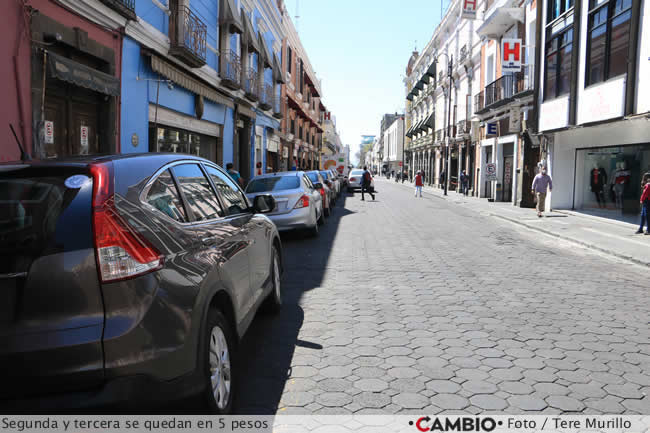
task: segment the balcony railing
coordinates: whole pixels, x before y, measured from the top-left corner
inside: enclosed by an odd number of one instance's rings
[[[234,51],[230,50],[221,56],[221,76],[223,84],[227,87],[236,90],[240,88],[241,70],[241,58]]]
[[[481,111],[484,107],[484,94],[483,92],[479,92],[474,98],[474,112],[476,113]]]
[[[102,4],[103,3],[126,18],[134,21],[138,19],[135,12],[135,0],[101,0]]]
[[[174,2],[171,2],[172,10],[170,16],[170,42],[171,40],[170,54],[180,59],[192,67],[198,68],[206,64],[207,52],[206,44],[207,28],[206,24],[186,6],[181,6]]]
[[[493,82],[487,85],[484,92],[484,108],[487,108],[502,101],[505,101],[521,93],[532,90],[534,81],[532,77],[532,68],[525,66],[520,72],[509,75],[505,75]]]
[[[253,68],[249,68],[246,72],[244,79],[244,86],[245,96],[251,100],[256,101],[259,99],[259,76],[257,71]]]
[[[442,142],[443,137],[444,133],[444,129],[438,129],[435,134],[435,141],[438,142]]]
[[[457,136],[462,137],[462,136],[470,133],[470,122],[466,120],[462,120],[456,123],[456,132]]]
[[[459,62],[461,63],[465,61],[467,59],[468,53],[467,45],[465,45],[461,47],[459,54]]]
[[[265,83],[262,88],[260,100],[260,107],[264,110],[268,110],[273,107],[274,99],[274,89],[272,85]]]

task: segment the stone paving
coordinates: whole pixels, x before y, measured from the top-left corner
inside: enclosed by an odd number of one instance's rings
[[[259,316],[244,339],[240,352],[236,410],[245,414],[502,413],[639,413],[650,414],[650,286],[647,269],[594,253],[435,197],[413,198],[411,190],[381,181],[376,201],[360,201],[360,193],[341,199],[317,240],[295,234],[284,236],[285,274],[283,278],[284,308],[279,316]]]

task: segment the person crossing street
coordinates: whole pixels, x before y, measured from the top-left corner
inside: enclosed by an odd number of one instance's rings
[[[362,196],[361,200],[364,201],[365,199],[364,193],[369,193],[372,198],[374,202],[375,198],[371,185],[372,177],[366,166],[363,167],[364,172],[363,172],[361,185],[362,187]]]

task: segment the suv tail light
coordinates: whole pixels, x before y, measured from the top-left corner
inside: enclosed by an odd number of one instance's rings
[[[351,182],[355,182],[357,179],[354,177],[352,177],[348,180]]]
[[[113,184],[113,170],[112,163],[106,164],[94,164],[89,168],[94,180],[93,193],[93,224],[94,238],[99,277],[103,283],[132,278],[162,268],[163,256],[128,224],[115,208]]]
[[[305,207],[309,207],[309,198],[307,195],[303,195],[298,201],[295,206],[294,209],[304,208]]]
[[[320,188],[320,190],[319,191],[323,199],[327,198],[326,197],[326,192],[324,188]]]

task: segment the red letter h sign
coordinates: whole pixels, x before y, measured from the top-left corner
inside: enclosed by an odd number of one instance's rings
[[[511,42],[503,42],[503,62],[509,62],[511,55],[514,55],[514,62],[520,62],[521,45],[520,42]]]

